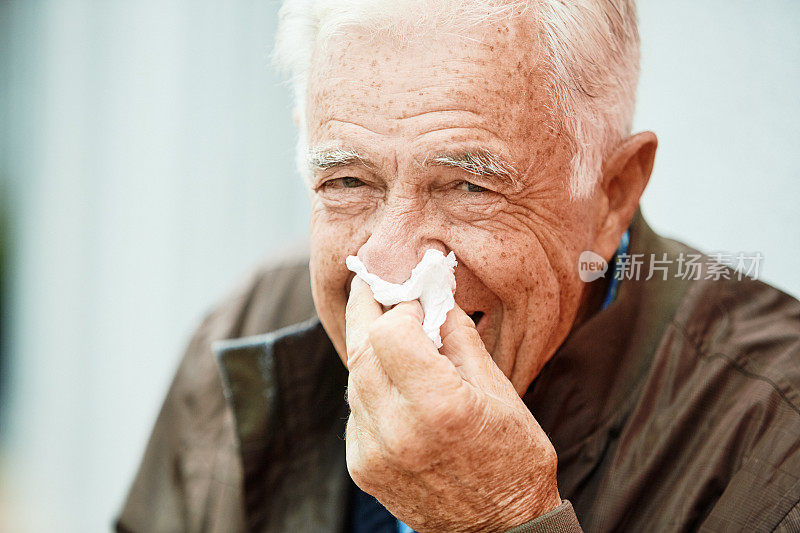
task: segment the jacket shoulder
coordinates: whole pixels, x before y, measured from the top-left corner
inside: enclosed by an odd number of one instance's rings
[[[266,261],[254,268],[242,283],[216,304],[207,315],[198,329],[198,333],[208,330],[216,340],[268,333],[289,325],[307,320],[316,316],[312,298],[307,254],[301,251],[290,251],[282,254],[277,258]]]
[[[720,360],[745,377],[759,381],[772,390],[794,411],[800,414],[800,302],[793,297],[763,282],[745,277],[740,278],[731,270],[731,279],[711,281],[707,280],[695,283],[688,292],[684,304],[675,317],[675,324],[700,354]]]
[[[683,364],[693,369],[683,374],[681,382],[693,384],[695,409],[705,414],[692,431],[698,442],[705,440],[708,457],[717,457],[730,473],[729,481],[719,488],[719,498],[702,525],[707,530],[754,530],[775,526],[800,499],[800,486],[796,482],[800,466],[800,452],[796,446],[800,430],[800,301],[760,281],[733,275],[729,280],[703,281],[693,284],[673,324],[691,347],[684,352]]]
[[[239,338],[266,333],[315,317],[315,312],[311,292],[307,255],[300,252],[288,252],[274,259],[264,262],[253,269],[238,286],[211,308],[193,334],[182,359],[170,390],[187,398],[190,404],[197,406],[203,405],[202,397],[212,389],[216,392],[220,385],[216,356],[211,347],[215,341]]]
[[[250,277],[244,291],[245,297],[239,300],[240,307],[238,314],[240,328],[236,332],[237,336],[255,335],[269,332],[316,317],[311,290],[308,255],[301,252],[294,252],[285,254],[281,259],[267,262],[256,268]]]
[[[266,333],[315,316],[310,286],[307,254],[292,252],[260,265],[234,290],[207,313],[188,344],[155,424],[141,463],[116,524],[117,531],[184,531],[188,530],[243,531],[242,471],[236,445],[233,417],[225,398],[215,355],[210,347],[215,341]]]

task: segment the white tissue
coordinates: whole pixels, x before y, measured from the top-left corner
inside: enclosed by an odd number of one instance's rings
[[[347,268],[368,284],[373,292],[375,300],[385,306],[389,306],[408,301],[419,300],[424,313],[423,330],[439,349],[442,345],[440,329],[446,319],[446,314],[456,305],[453,296],[456,286],[454,271],[457,261],[452,250],[446,257],[440,250],[428,249],[422,259],[411,272],[410,278],[401,284],[387,282],[376,275],[368,272],[365,266],[357,256],[347,256],[346,261]]]

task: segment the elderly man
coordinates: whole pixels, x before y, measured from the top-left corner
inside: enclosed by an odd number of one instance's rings
[[[633,0],[461,0],[285,0],[276,52],[295,82],[301,170],[309,186],[312,208],[310,255],[261,269],[239,293],[212,313],[194,337],[167,398],[117,528],[124,531],[504,531],[795,530],[800,529],[800,304],[779,291],[704,259],[693,276],[685,273],[691,249],[653,234],[637,210],[651,171],[657,142],[653,132],[630,134],[638,72],[638,34]],[[423,312],[417,301],[379,306],[369,287],[346,268],[345,257],[353,254],[384,281],[403,282],[428,249],[455,253],[455,306],[446,316],[439,350],[422,330]],[[633,271],[624,269],[637,255],[645,260]]]

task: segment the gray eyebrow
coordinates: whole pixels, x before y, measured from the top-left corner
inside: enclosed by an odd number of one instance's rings
[[[497,179],[509,185],[514,186],[518,185],[517,172],[513,165],[500,156],[487,149],[477,149],[473,150],[463,150],[430,154],[425,159],[423,166],[438,165],[461,169],[473,175]],[[371,166],[366,156],[354,149],[334,148],[321,147],[309,150],[307,158],[308,165],[314,170],[326,170],[338,167],[356,164]]]
[[[517,172],[513,165],[500,156],[486,149],[478,149],[435,154],[426,158],[424,165],[439,165],[461,169],[473,175],[498,179],[511,185],[517,185]]]
[[[309,150],[307,158],[308,165],[313,169],[320,170],[327,170],[333,168],[355,164],[368,165],[367,161],[365,157],[355,150],[351,149],[329,148],[319,148]]]

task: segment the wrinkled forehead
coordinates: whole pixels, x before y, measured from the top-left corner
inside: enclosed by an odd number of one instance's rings
[[[331,119],[346,120],[348,115],[392,119],[399,119],[436,111],[462,111],[480,115],[482,119],[505,124],[507,128],[527,128],[531,120],[542,120],[549,96],[537,67],[538,54],[535,34],[524,22],[513,20],[485,23],[455,32],[434,28],[417,28],[413,33],[401,36],[391,31],[368,31],[355,28],[328,37],[317,45],[311,66],[306,104],[308,123],[311,129]]]

